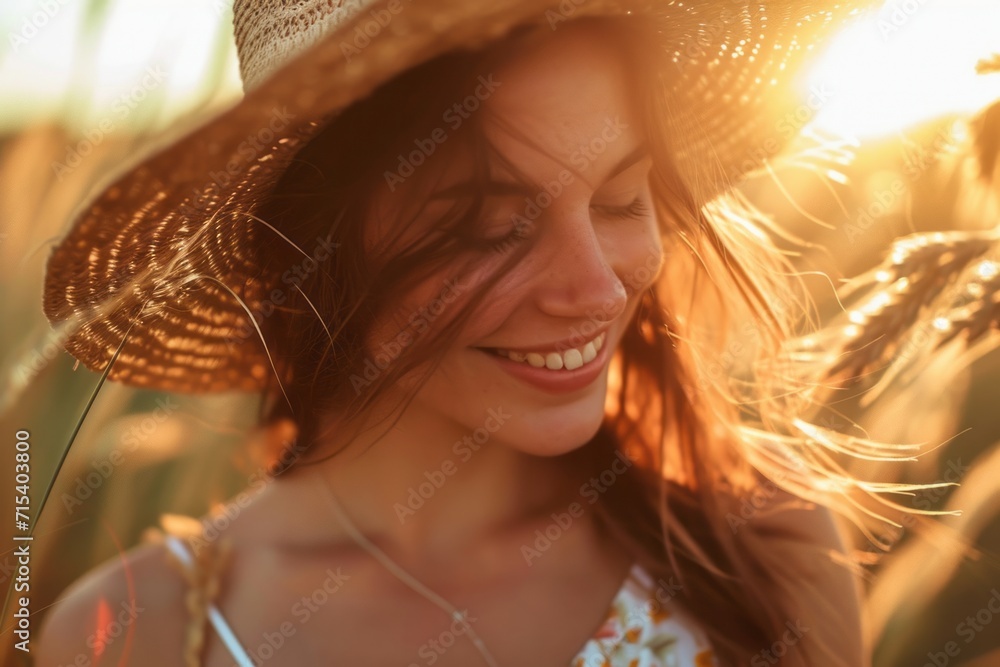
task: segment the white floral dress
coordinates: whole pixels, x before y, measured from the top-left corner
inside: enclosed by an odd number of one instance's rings
[[[719,667],[705,634],[690,617],[671,600],[675,586],[670,582],[653,582],[649,574],[639,564],[635,564],[613,602],[603,625],[571,663],[571,667]]]
[[[671,600],[673,586],[665,582],[654,582],[644,568],[635,563],[613,601],[605,621],[592,638],[587,642],[568,667],[718,667],[709,643],[700,627]],[[237,667],[252,667],[256,665],[214,603],[219,587],[218,578],[225,566],[226,556],[213,546],[202,550],[196,557],[185,540],[169,532],[153,530],[149,537],[155,541],[163,541],[174,564],[182,570],[191,587],[188,594],[192,617],[183,651],[186,667],[201,667],[201,654],[205,637],[206,623],[211,625],[233,658]]]

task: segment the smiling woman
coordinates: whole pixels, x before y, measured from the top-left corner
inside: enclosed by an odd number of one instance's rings
[[[839,468],[824,465],[823,444],[786,433],[812,408],[801,386],[766,370],[738,396],[713,372],[739,324],[746,348],[769,360],[805,311],[799,285],[767,234],[765,216],[740,205],[720,177],[773,131],[769,103],[786,112],[799,104],[783,86],[758,95],[753,82],[801,67],[800,45],[828,33],[847,4],[729,3],[722,22],[713,3],[564,3],[571,11],[528,0],[484,4],[442,1],[333,8],[322,2],[298,16],[281,3],[237,2],[234,18],[248,97],[233,110],[147,158],[92,202],[50,259],[45,308],[51,320],[69,325],[68,350],[115,381],[188,393],[241,389],[261,393],[260,425],[276,459],[262,491],[238,496],[232,516],[207,515],[92,572],[74,586],[48,617],[39,666],[73,663],[110,602],[136,601],[142,609],[128,640],[104,646],[101,661],[153,664],[538,665],[867,665],[858,598],[831,515],[796,496],[838,507]],[[773,59],[680,57],[693,31],[707,21],[722,51],[765,39]],[[288,102],[290,123],[250,160],[231,162],[248,133]],[[728,519],[769,477],[777,481],[766,512],[745,514],[738,530]],[[371,42],[342,62],[343,44],[371,15],[385,18]],[[102,283],[107,264],[133,267],[128,285]],[[739,408],[753,404],[766,428],[745,430]],[[219,165],[230,165],[233,182],[212,180]]]
[[[660,243],[649,191],[650,160],[629,93],[627,72],[603,33],[590,26],[552,35],[542,32],[521,35],[517,59],[506,49],[486,53],[481,62],[465,56],[446,57],[411,71],[364,100],[316,139],[278,184],[263,217],[283,229],[295,220],[293,242],[328,224],[330,211],[365,211],[354,219],[364,232],[344,229],[342,238],[363,240],[364,248],[347,241],[340,251],[349,257],[371,257],[371,266],[344,266],[343,271],[366,271],[334,282],[360,285],[394,299],[369,298],[373,329],[367,354],[405,330],[414,340],[395,362],[401,372],[383,376],[383,383],[409,389],[405,364],[441,355],[407,413],[415,416],[417,404],[470,431],[489,407],[502,404],[515,414],[504,438],[535,454],[562,454],[594,435],[602,416],[608,359],[654,273],[629,295],[618,276],[633,275]],[[405,184],[384,186],[371,176],[385,171],[374,149],[361,161],[355,148],[332,144],[362,117],[366,120],[356,136],[367,143],[377,128],[399,128],[397,137],[423,136],[457,86],[460,96],[466,79],[474,86],[478,71],[488,71],[499,84],[496,93]],[[435,336],[420,336],[413,315],[455,277],[469,285],[495,281],[481,301],[489,306],[471,308],[471,290],[446,307]],[[336,399],[336,377],[321,389],[311,385],[317,361],[302,354],[308,348],[298,340],[283,340],[272,347],[295,352],[304,365],[289,374],[309,379],[311,392],[332,404]],[[264,339],[279,341],[282,334],[312,336],[304,321],[291,325],[280,315],[268,323]],[[467,324],[445,352],[443,330],[463,310]],[[588,339],[571,344],[567,325],[579,325],[597,317]],[[423,119],[401,100],[418,90],[427,113]],[[589,157],[582,170],[572,163],[584,150]],[[530,235],[518,221],[538,219]],[[294,405],[297,382],[284,385]],[[322,193],[326,201],[318,208],[312,193]],[[345,308],[354,297],[345,295],[336,308]],[[381,153],[398,154],[391,144]],[[525,383],[544,392],[524,391]],[[538,411],[540,399],[550,407]],[[286,259],[270,254],[279,265]]]

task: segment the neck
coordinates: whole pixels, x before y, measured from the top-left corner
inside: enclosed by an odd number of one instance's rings
[[[565,504],[570,492],[561,457],[542,457],[526,454],[500,439],[499,433],[471,432],[442,416],[412,403],[391,428],[371,417],[363,434],[353,439],[336,454],[309,468],[315,470],[336,496],[352,522],[368,539],[401,555],[421,558],[468,553],[473,545],[483,545],[512,534],[516,529]],[[350,538],[331,509],[328,521],[337,537]],[[316,445],[317,451],[331,451],[322,440]]]

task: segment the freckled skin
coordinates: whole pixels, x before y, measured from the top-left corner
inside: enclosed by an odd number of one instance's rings
[[[501,117],[542,147],[548,154],[490,124],[486,132],[495,146],[536,184],[557,182],[567,167],[580,170],[534,221],[536,244],[527,257],[492,290],[438,370],[418,394],[410,410],[423,412],[426,419],[451,422],[468,433],[481,426],[487,409],[501,405],[514,416],[496,436],[496,442],[523,452],[544,456],[565,453],[587,441],[600,425],[607,385],[606,371],[590,387],[570,395],[554,397],[509,376],[475,347],[525,348],[561,340],[610,324],[608,344],[615,346],[635,311],[638,295],[661,261],[655,216],[651,211],[641,219],[612,219],[592,207],[628,204],[638,193],[648,197],[648,158],[609,181],[605,177],[618,162],[642,143],[643,135],[626,88],[624,64],[611,47],[581,30],[558,32],[510,60],[493,76],[500,84],[484,104],[484,112]],[[426,280],[397,306],[395,313],[410,314],[433,297],[449,274],[444,273]],[[495,199],[491,225],[501,232],[514,212],[522,214],[528,206],[523,195]],[[445,167],[431,160],[425,168],[442,170],[441,189],[468,174],[468,165],[455,161]],[[397,198],[388,198],[378,217],[389,221]],[[498,260],[493,252],[481,260],[485,271]],[[648,280],[643,284],[634,280],[637,274]]]
[[[419,581],[461,609],[472,609],[475,629],[500,663],[528,667],[567,664],[601,623],[632,562],[619,544],[600,535],[590,511],[566,515],[573,504],[590,509],[579,488],[586,480],[567,479],[558,456],[583,445],[600,427],[607,388],[607,368],[591,385],[569,394],[548,394],[507,374],[479,347],[530,348],[574,337],[573,333],[608,326],[606,345],[616,347],[636,310],[638,296],[660,268],[659,234],[649,198],[649,157],[642,157],[616,175],[611,174],[645,139],[624,82],[625,66],[614,43],[591,26],[566,25],[527,45],[491,74],[500,83],[481,109],[518,128],[541,146],[541,152],[490,124],[486,130],[494,145],[535,183],[555,182],[568,166],[580,170],[536,217],[532,249],[493,289],[393,428],[376,442],[365,432],[341,453],[307,469],[297,465],[255,495],[224,530],[234,547],[219,608],[255,656],[263,640],[288,623],[293,632],[268,664],[429,664],[419,649],[451,626],[445,613],[401,583],[352,539],[325,501],[317,483],[320,477],[334,490],[356,527]],[[148,667],[180,666],[187,615],[183,582],[155,546],[136,549],[89,578],[53,616],[47,635],[51,647],[40,665],[70,663],[83,648],[100,600],[134,599],[151,610],[135,621],[131,658],[142,656]],[[409,182],[380,198],[367,233],[374,243],[407,203]],[[428,304],[451,275],[444,273],[415,285],[394,304],[393,313],[411,313]],[[304,622],[292,611],[321,586],[331,568],[351,577]],[[485,664],[470,640],[461,636],[433,662],[439,667]],[[438,170],[439,188],[469,175],[462,160],[435,161],[432,156],[421,169]],[[525,206],[524,197],[491,200],[491,229]],[[206,667],[233,664],[213,632],[209,631]],[[477,263],[485,274],[504,258],[488,250]],[[640,200],[648,202],[644,214],[610,215]],[[126,644],[118,641],[101,659],[116,665]],[[538,534],[553,534],[553,516],[562,516],[557,539],[539,545]],[[526,545],[539,551],[529,564],[522,553]]]

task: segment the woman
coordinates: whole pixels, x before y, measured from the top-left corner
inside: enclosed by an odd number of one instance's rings
[[[867,665],[857,590],[828,510],[802,503],[785,488],[821,500],[822,470],[808,453],[818,445],[779,433],[803,413],[807,398],[778,389],[779,376],[761,376],[752,387],[756,408],[775,436],[747,434],[724,377],[736,373],[732,343],[772,356],[802,311],[783,259],[761,231],[765,219],[732,200],[725,184],[774,128],[769,108],[753,93],[754,73],[776,74],[801,61],[799,43],[828,31],[847,10],[743,3],[547,5],[527,2],[479,6],[386,4],[298,12],[244,2],[234,12],[247,99],[226,117],[169,146],[102,194],[50,259],[46,311],[55,322],[85,315],[90,322],[66,342],[73,354],[116,380],[177,391],[258,390],[278,476],[258,493],[237,497],[238,517],[223,528],[209,515],[181,540],[170,534],[92,572],[69,591],[47,618],[37,664],[63,665],[94,652],[104,664],[191,665],[256,664],[435,665]],[[291,127],[248,134],[248,115],[292,99]],[[135,611],[126,640],[93,642],[102,617],[122,604]],[[78,279],[110,285],[111,302],[84,298]],[[752,66],[751,52],[783,44],[786,54]],[[786,86],[775,86],[767,99],[778,108],[791,97]],[[302,108],[325,105],[339,113],[298,119]],[[293,63],[273,76],[276,43]],[[755,46],[733,37],[767,29]]]

